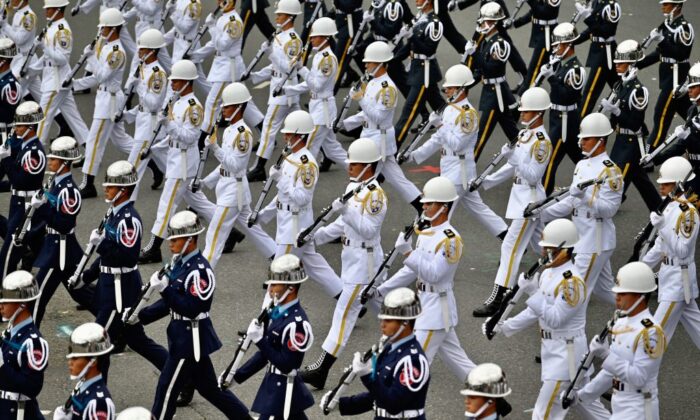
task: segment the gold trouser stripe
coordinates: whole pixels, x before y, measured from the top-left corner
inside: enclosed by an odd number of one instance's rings
[[[93,168],[95,161],[96,155],[98,148],[100,140],[100,139],[106,120],[102,119],[100,123],[93,146],[93,150],[91,155],[89,168],[88,169],[88,174],[91,174],[93,172]]]
[[[427,351],[429,345],[433,335],[434,331],[432,330],[431,329],[428,333],[428,334],[425,341],[422,345],[423,350],[424,352]]]
[[[542,49],[540,54],[531,79],[529,86],[533,86],[538,75],[540,70],[541,64],[545,54],[546,50],[547,49],[543,48]]]
[[[420,90],[413,107],[405,124],[402,128],[397,140],[400,145],[403,140],[404,136],[411,125],[412,122],[415,117],[415,114],[419,105],[425,90],[425,86],[423,83]]]
[[[134,164],[135,169],[138,171],[140,163],[142,162],[142,155],[147,148],[150,143],[148,141],[144,141],[136,157]]]
[[[481,132],[481,136],[475,150],[475,158],[478,158],[485,143],[489,129],[491,123],[495,112],[493,109],[489,112],[489,116],[485,125]]]
[[[244,31],[247,26],[249,19],[250,15],[251,17],[252,10],[248,9],[250,10],[247,10],[243,21],[243,25]]]
[[[588,92],[584,105],[581,111],[581,117],[585,116],[587,111],[590,100],[592,96],[593,90],[594,92],[599,77],[602,70],[602,66],[597,68],[595,76],[589,89]]]
[[[659,127],[658,125],[657,135],[652,144],[653,147],[656,147],[661,137],[661,133],[663,132],[664,123],[668,109],[673,98],[673,92],[671,92],[667,99],[659,121]]]
[[[561,385],[561,381],[557,381],[553,392],[549,400],[544,416],[544,420],[548,419],[554,402],[557,397]]]
[[[291,252],[292,246],[291,244],[287,244],[285,250],[285,254],[289,254]]]
[[[629,169],[630,165],[629,161],[628,163],[626,163],[622,172],[623,179],[625,178]]]
[[[562,138],[558,139],[558,140],[553,152],[550,157],[550,160],[547,167],[545,178],[543,185],[545,189],[548,187],[552,173],[552,170],[554,166],[555,158],[560,147],[562,143]]]
[[[219,233],[230,207],[225,207],[223,213],[222,213],[219,221],[216,226],[211,246],[210,247],[210,253],[206,257],[209,262],[212,259],[218,238]]]
[[[55,97],[57,94],[57,92],[53,92],[50,97],[45,110],[44,111],[44,115],[48,115],[49,113],[49,109],[50,109]],[[44,128],[47,121],[45,118],[39,125],[37,137],[41,139]]]
[[[270,133],[273,123],[279,108],[279,105],[275,105],[270,119],[268,122],[267,131],[266,129],[261,155],[265,155],[264,154],[268,146]]]
[[[665,326],[676,304],[676,302],[671,302],[671,303],[668,309],[664,315],[663,320],[662,318],[661,325],[662,329],[665,329]]]
[[[584,277],[584,283],[587,284],[588,284],[588,279],[598,254],[596,253],[594,253],[589,263],[589,265],[586,271],[586,273]]]
[[[315,126],[313,131],[310,136],[307,142],[306,148],[309,149],[310,149],[312,144],[315,139],[315,137],[320,126]]]
[[[166,212],[164,216],[163,222],[158,232],[158,237],[162,238],[164,237],[163,233],[169,221],[171,212],[175,198],[177,194],[177,191],[182,180],[181,179],[177,179],[173,189],[171,193]],[[165,194],[165,191],[162,193]]]
[[[336,75],[335,82],[336,82],[336,84],[340,77],[343,72],[343,68],[344,62],[347,56],[347,53],[351,44],[352,40],[353,39],[349,37],[344,48],[343,52],[341,56],[341,60],[339,61],[338,68],[339,70]]]
[[[529,219],[525,219],[522,227],[519,233],[515,243],[513,247],[509,261],[504,287],[508,287],[513,267],[513,263],[516,255],[518,251],[519,246],[525,231],[527,230],[528,222],[529,224]]]
[[[350,298],[345,308],[342,319],[337,340],[336,341],[336,346],[331,354],[336,357],[338,351],[340,350],[345,328],[346,320],[349,311],[355,301],[360,290],[362,285],[356,285]]]
[[[214,120],[216,113],[217,105],[219,102],[221,98],[222,93],[224,89],[224,83],[222,83],[220,88],[217,93],[216,97],[213,103],[210,116],[210,122],[207,128],[207,132],[210,132],[216,122]]]

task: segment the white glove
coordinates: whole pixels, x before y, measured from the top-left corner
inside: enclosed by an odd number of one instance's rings
[[[650,220],[650,221],[654,227],[660,228],[664,223],[664,216],[652,211],[649,216]]]
[[[436,127],[442,125],[442,119],[441,115],[434,111],[429,114],[429,118],[428,121],[431,126]]]
[[[530,278],[526,278],[524,273],[520,273],[518,280],[518,285],[521,290],[525,293],[530,296],[537,292],[538,286],[539,273],[537,273]]]
[[[570,392],[569,398],[570,402],[569,403],[569,408],[574,406],[580,403],[580,399],[578,393],[579,392],[574,389]],[[559,399],[563,404],[564,399],[566,396],[566,391],[562,391],[560,395],[559,394]]]
[[[324,394],[321,400],[319,407],[323,410],[327,405],[330,401],[331,395],[333,391],[328,391],[328,392]],[[329,412],[334,410],[337,407],[333,406],[335,407],[329,407]]]
[[[257,319],[253,319],[249,325],[246,333],[253,343],[258,343],[263,337],[264,330],[263,325],[259,323]]]
[[[357,376],[361,377],[371,373],[372,369],[372,364],[371,359],[366,362],[362,362],[362,356],[360,352],[356,352],[353,359],[352,366],[353,372],[355,372]]]
[[[679,139],[683,140],[687,138],[690,134],[691,133],[690,129],[682,125],[678,125],[674,130],[674,136],[675,136]]]
[[[83,55],[87,57],[91,56],[94,52],[94,47],[90,44],[86,45],[83,50]]]
[[[156,290],[161,293],[167,287],[168,283],[168,278],[164,276],[160,277],[158,272],[154,272],[151,276],[149,282],[150,286],[151,286]]]
[[[261,45],[260,50],[265,51],[263,52],[267,53],[271,47],[271,45],[268,41],[264,41]]]
[[[412,238],[406,239],[404,234],[406,233],[400,232],[398,237],[395,243],[395,250],[401,254],[406,254],[412,251]]]
[[[457,4],[456,0],[450,0],[447,5],[448,11],[453,11],[457,8]]]
[[[1,147],[0,148],[0,160],[5,158],[11,155],[11,151],[9,148]]]
[[[89,239],[89,243],[95,246],[99,245],[104,238],[104,233],[100,233],[98,229],[93,229],[90,235]]]
[[[4,364],[4,357],[1,353],[0,355],[0,366],[1,368]]]
[[[663,40],[664,39],[664,35],[663,34],[658,28],[653,28],[655,29],[652,29],[649,35],[650,39],[650,41],[655,42],[659,42]]]
[[[165,13],[169,13],[175,6],[175,1],[167,1],[165,7]]]
[[[509,144],[505,143],[501,148],[500,152],[503,157],[507,159],[508,158],[512,155],[513,151],[513,147],[512,149]]]
[[[465,55],[470,56],[476,52],[477,48],[477,44],[472,40],[468,40],[465,45],[464,51]]]
[[[550,76],[554,74],[554,70],[552,65],[548,63],[543,65],[540,68],[540,74],[542,78],[546,79],[550,77]]]
[[[131,8],[131,9],[123,13],[123,17],[126,21],[130,21],[133,18],[138,14],[138,12],[135,8]]]
[[[337,212],[344,213],[345,209],[346,208],[344,203],[338,198],[337,198],[331,203],[331,207],[333,212]]]
[[[512,19],[510,18],[508,18],[503,21],[503,27],[506,29],[510,28],[513,24],[514,23]]]
[[[208,27],[211,27],[215,25],[217,20],[211,13],[206,17],[204,24]]]
[[[572,184],[569,190],[570,195],[575,198],[582,198],[586,192],[582,189],[578,188],[578,184]]]
[[[79,5],[77,5],[73,7],[70,12],[71,16],[75,16],[80,12],[80,8]]]
[[[32,196],[30,204],[34,209],[37,209],[43,205],[47,200],[45,195],[44,194],[40,195],[38,193],[33,196]]]
[[[124,310],[122,314],[122,322],[129,325],[134,325],[138,323],[139,321],[138,316],[134,317],[133,321],[129,321],[129,310],[132,308],[124,308]]]
[[[502,327],[503,321],[500,321],[494,326],[493,331],[494,336],[499,334],[502,333]],[[482,332],[485,336],[486,334],[486,326],[489,321],[492,317],[488,317],[484,323],[482,325]]]
[[[364,10],[362,21],[364,23],[368,23],[374,20],[374,16],[373,13],[368,10],[366,10],[365,12]]]
[[[281,178],[282,174],[282,171],[274,166],[270,167],[269,176],[273,181],[277,181]]]
[[[407,38],[409,38],[411,33],[412,33],[412,29],[410,26],[406,25],[404,25],[401,29],[397,36],[398,39]]]
[[[589,345],[589,350],[592,355],[599,358],[603,359],[607,357],[610,351],[610,346],[607,340],[602,340],[601,343],[599,336],[595,335],[592,339]]]
[[[586,4],[583,4],[576,2],[575,7],[577,11],[581,17],[581,19],[585,19],[589,16],[590,16],[592,12],[592,8],[587,6]]]
[[[53,416],[53,420],[71,420],[72,418],[72,412],[65,413],[63,406],[58,406],[54,411]]]
[[[608,98],[603,98],[601,102],[601,106],[603,107],[603,111],[618,116],[621,114],[621,110],[619,106],[620,104],[620,100],[618,99],[617,101],[613,102],[607,99]]]

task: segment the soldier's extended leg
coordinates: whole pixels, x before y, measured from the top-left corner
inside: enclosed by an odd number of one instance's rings
[[[582,118],[592,112],[595,112],[595,106],[606,84],[611,87],[619,81],[619,76],[617,76],[615,68],[609,69],[607,67],[607,63],[603,63],[603,65],[596,68],[591,68],[589,74],[586,84],[582,93],[580,108],[580,117]]]
[[[152,236],[148,244],[143,248],[139,259],[139,263],[162,262],[162,257],[160,247],[166,234],[166,229],[171,216],[176,212],[181,200],[188,181],[174,178],[166,178],[160,198],[155,222],[151,231]]]
[[[444,363],[445,363],[451,372],[461,381],[465,381],[471,369],[476,366],[469,358],[461,346],[459,340],[453,327],[447,333],[444,329],[438,330],[415,330],[416,339],[422,346],[430,365],[437,354]]]
[[[45,114],[45,120],[40,123],[37,134],[42,143],[46,144],[50,131],[51,124],[60,109],[63,116],[74,134],[76,139],[80,144],[84,144],[88,136],[88,129],[79,112],[72,93],[68,90],[60,90],[56,92],[44,92],[42,95],[40,105]]]
[[[696,346],[700,349],[700,310],[695,300],[691,300],[687,305],[684,301],[660,301],[654,315],[655,320],[663,328],[667,345],[669,345],[674,334],[679,321],[682,323],[686,331]]]
[[[576,266],[580,273],[584,273],[584,281],[587,287],[589,297],[594,293],[605,302],[615,304],[615,294],[611,291],[614,283],[609,261],[613,251],[604,251],[599,254],[595,253],[591,254],[579,253],[576,255],[575,262]]]
[[[581,153],[578,144],[578,129],[580,121],[577,109],[568,112],[554,111],[550,111],[550,129],[549,133],[552,139],[557,139],[554,143],[551,156],[546,170],[543,176],[542,182],[547,195],[551,194],[555,186],[556,171],[564,156],[569,155],[575,165],[581,158]],[[566,135],[562,132],[566,124]]]
[[[404,173],[393,156],[387,156],[384,162],[379,162],[378,173],[384,175],[386,180],[392,187],[398,191],[404,201],[411,204],[419,214],[422,213],[422,205],[420,202],[421,193],[414,183],[407,179]]]
[[[272,155],[274,151],[276,142],[276,136],[281,127],[285,117],[290,113],[299,109],[298,103],[291,106],[279,105],[272,105],[268,107],[263,123],[262,132],[262,136],[256,154],[258,158],[255,167],[249,171],[247,176],[249,182],[266,180],[266,172],[265,165]]]
[[[545,62],[544,60],[549,56],[546,49],[543,45],[542,47],[533,48],[533,52],[527,69],[527,73],[525,83],[519,88],[518,95],[522,96],[525,90],[534,85],[536,79],[541,67]]]
[[[218,388],[217,376],[209,356],[202,356],[200,362],[195,364],[191,363],[191,369],[185,369],[185,376],[195,378],[195,386],[200,395],[213,405],[229,419],[252,419],[248,413],[246,406],[229,390],[222,390]]]
[[[513,113],[512,109],[517,108],[517,103],[514,102],[510,109],[504,108],[503,113],[496,108],[482,112],[480,117],[479,128],[480,135],[479,140],[475,148],[474,157],[476,162],[482,153],[487,141],[493,132],[496,122],[500,125],[507,139],[513,139],[517,137],[519,131],[517,125],[517,120]],[[501,90],[508,89],[507,85],[502,84]],[[503,107],[506,107],[505,102]]]
[[[472,216],[493,235],[502,239],[508,230],[508,226],[503,219],[499,216],[488,206],[482,200],[478,191],[470,192],[465,190],[460,186],[456,186],[460,198],[459,201],[468,213]]]
[[[307,243],[302,248],[298,248],[292,245],[281,244],[277,244],[276,249],[276,256],[278,256],[289,253],[296,255],[301,259],[310,278],[320,285],[326,294],[335,298],[339,297],[343,287],[342,281],[320,254],[316,252],[315,247],[312,243]]]

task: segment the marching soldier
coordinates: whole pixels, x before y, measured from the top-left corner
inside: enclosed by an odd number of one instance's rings
[[[122,90],[122,81],[126,63],[126,56],[121,41],[121,33],[126,23],[121,12],[117,9],[110,8],[101,13],[99,25],[101,37],[96,46],[87,45],[83,53],[89,55],[88,62],[92,69],[92,74],[83,78],[72,81],[73,89],[77,91],[97,86],[94,106],[93,119],[88,136],[86,140],[85,153],[86,158],[82,169],[84,177],[81,187],[81,194],[83,198],[90,198],[97,197],[97,191],[94,185],[94,179],[99,169],[108,139],[123,153],[128,154],[131,150],[134,139],[126,133],[123,122],[114,123],[114,118],[118,108],[126,99]]]
[[[512,391],[507,382],[505,373],[499,366],[493,363],[484,363],[477,366],[471,371],[465,384],[465,388],[460,391],[461,395],[465,396],[465,417],[469,420],[498,420],[510,413],[511,409],[510,404],[503,398],[510,395]]]
[[[548,196],[553,191],[555,184],[555,178],[558,167],[566,153],[574,164],[581,160],[581,153],[574,139],[576,135],[580,120],[578,109],[586,73],[575,54],[574,45],[579,36],[574,25],[568,22],[559,24],[554,29],[552,36],[552,46],[555,52],[549,63],[542,66],[539,76],[548,80],[550,85],[551,108],[550,117],[550,135],[557,140],[543,178],[543,185]]]
[[[122,0],[86,0],[82,2],[78,2],[70,11],[72,17],[82,13],[86,15],[92,12],[99,3],[99,9],[100,15],[106,10],[110,8],[115,8],[121,11],[126,7]],[[125,49],[129,56],[134,57],[136,54],[136,44],[134,39],[126,28],[125,28],[121,35],[124,49]],[[135,4],[140,0],[136,0]]]
[[[684,326],[686,331],[698,348],[700,348],[700,313],[696,300],[698,296],[697,273],[694,257],[700,219],[697,208],[697,195],[686,195],[684,186],[672,199],[661,215],[655,212],[650,213],[651,222],[659,234],[653,246],[641,260],[653,268],[660,264],[658,276],[659,286],[659,303],[654,316],[656,321],[663,329],[668,345],[680,320]],[[673,194],[678,184],[684,182],[690,173],[690,179],[694,178],[693,169],[689,162],[681,157],[672,157],[661,165],[658,182],[661,195],[665,197]]]
[[[685,18],[682,14],[683,5],[686,0],[661,0],[661,9],[664,15],[665,19],[660,27],[653,29],[649,35],[650,41],[659,41],[656,50],[639,62],[638,66],[640,70],[659,62],[659,86],[660,90],[654,112],[654,126],[648,137],[647,143],[653,151],[666,137],[671,121],[676,113],[685,118],[687,114],[690,104],[676,92],[686,78],[690,67],[689,60],[694,40],[694,28]]]
[[[297,374],[302,365],[304,356],[313,344],[314,338],[311,325],[299,299],[299,290],[302,283],[308,279],[302,263],[295,255],[287,254],[278,257],[271,263],[266,284],[269,298],[274,302],[274,306],[270,311],[270,319],[267,327],[254,318],[247,329],[247,335],[258,348],[257,352],[235,372],[234,381],[239,384],[244,382],[262,369],[266,368],[266,372],[257,393],[251,409],[260,415],[259,419],[307,419],[304,411],[314,405],[313,397],[302,380]]]
[[[270,90],[268,100],[268,108],[263,122],[262,135],[256,154],[258,158],[255,167],[248,172],[248,181],[261,181],[265,179],[265,165],[272,155],[275,147],[277,133],[286,117],[291,113],[299,109],[299,96],[295,94],[283,94],[277,97],[273,95],[274,90],[284,86],[294,85],[298,83],[297,69],[302,65],[302,42],[294,29],[294,19],[301,14],[301,6],[298,0],[280,0],[275,11],[275,17],[278,28],[271,45],[265,42],[261,48],[270,49],[270,57],[271,64],[259,71],[251,73],[251,81],[255,84],[268,80],[270,81]],[[289,72],[290,76],[286,77]]]
[[[361,138],[353,142],[349,147],[348,170],[350,181],[344,193],[352,191],[363,183],[368,183],[361,190],[353,195],[346,203],[336,200],[332,205],[341,215],[332,223],[319,229],[313,236],[317,246],[341,237],[343,242],[341,279],[343,283],[343,288],[335,308],[331,328],[322,346],[322,353],[318,360],[305,368],[302,372],[302,379],[318,389],[323,389],[330,369],[346,345],[361,312],[362,308],[359,298],[360,293],[373,278],[383,262],[383,253],[381,245],[381,229],[387,210],[387,199],[385,193],[376,179],[377,169],[381,156],[372,139]]]
[[[39,297],[39,288],[35,279],[30,272],[19,270],[8,274],[2,281],[2,287],[0,291],[0,314],[3,320],[8,322],[8,327],[3,333],[0,349],[0,416],[4,419],[43,419],[36,399],[44,383],[44,374],[49,358],[49,346],[32,319],[30,308],[31,303]]]
[[[622,171],[624,178],[623,200],[630,185],[634,183],[649,210],[655,210],[661,204],[661,199],[647,173],[640,165],[640,160],[646,153],[646,148],[644,136],[646,129],[644,122],[645,112],[649,102],[649,94],[648,90],[637,77],[637,71],[636,63],[644,58],[644,54],[636,40],[626,40],[618,44],[614,61],[617,73],[620,78],[611,93],[611,99],[605,97],[601,102],[602,112],[610,115],[611,123],[617,130],[617,135],[610,155],[611,159]]]
[[[384,299],[379,315],[382,337],[376,358],[364,360],[360,352],[355,353],[352,364],[352,370],[361,380],[367,391],[353,396],[340,398],[338,406],[341,416],[348,416],[360,414],[374,410],[374,419],[388,419],[393,418],[425,420],[425,406],[430,380],[429,362],[414,330],[417,320],[422,313],[421,300],[411,289],[400,287],[389,292]],[[324,402],[330,397],[330,391],[322,398],[321,407],[325,406]]]
[[[168,0],[175,5],[165,7],[172,7],[172,11],[169,16],[173,26],[164,36],[168,44],[173,44],[172,55],[172,62],[175,64],[182,60],[189,60],[184,55],[187,50],[195,39],[197,33],[202,11],[202,5],[201,0]],[[210,91],[211,85],[205,76],[201,62],[196,62],[197,77],[194,81],[203,91]],[[193,51],[200,47],[199,39],[196,44],[191,46]]]
[[[518,285],[528,297],[526,301],[527,308],[514,317],[508,319],[496,326],[495,330],[509,337],[526,329],[538,321],[542,340],[541,345],[542,369],[541,376],[542,384],[534,409],[532,417],[536,419],[563,419],[568,412],[557,401],[559,390],[566,389],[575,377],[579,361],[583,359],[588,349],[585,330],[587,301],[586,285],[572,260],[573,249],[579,237],[575,224],[567,219],[556,219],[547,224],[543,231],[540,244],[543,254],[550,253],[552,259],[542,272],[527,279],[522,272],[518,280]],[[577,405],[575,410],[584,418],[607,419],[610,415],[597,398],[589,403]],[[561,245],[561,249],[556,255],[552,255]]]
[[[512,220],[501,246],[500,262],[491,294],[484,303],[473,311],[473,317],[491,317],[500,306],[505,292],[514,286],[521,259],[529,244],[539,255],[539,246],[535,237],[535,232],[538,227],[538,221],[529,220],[524,217],[524,211],[528,204],[544,198],[545,193],[541,180],[552,152],[551,142],[544,126],[544,114],[550,107],[549,95],[544,89],[537,87],[529,88],[523,95],[519,109],[521,113],[520,121],[524,128],[519,135],[515,147],[505,144],[500,151],[508,161],[498,171],[485,177],[482,186],[487,189],[513,178],[513,181],[505,217]]]
[[[396,109],[398,92],[396,86],[388,75],[387,70],[389,62],[393,61],[394,56],[390,46],[384,41],[375,41],[366,48],[363,60],[367,74],[372,78],[358,90],[350,93],[353,100],[358,101],[362,111],[343,120],[339,126],[351,131],[361,125],[363,127],[360,137],[372,139],[378,147],[382,158],[380,172],[386,177],[386,181],[396,189],[405,201],[415,208],[419,213],[423,210],[420,201],[420,192],[413,182],[408,180],[394,157],[398,149],[393,121],[394,114]]]
[[[162,28],[160,24],[164,13],[163,2],[160,0],[131,0],[132,8],[124,14],[129,15],[135,14],[137,21],[135,25],[135,35],[137,41],[145,31],[152,29],[161,30]]]
[[[429,362],[439,353],[440,358],[461,381],[465,381],[469,372],[475,365],[469,358],[461,346],[456,331],[458,320],[457,305],[453,290],[454,280],[462,253],[462,239],[449,220],[454,203],[458,197],[452,181],[444,177],[434,177],[425,184],[421,201],[424,209],[422,218],[430,223],[430,227],[421,231],[416,231],[418,239],[414,250],[410,239],[401,231],[395,245],[395,252],[407,256],[401,269],[376,289],[377,296],[386,296],[394,288],[406,286],[416,279],[418,293],[424,313],[416,319],[416,339],[420,342]]]
[[[612,290],[613,280],[610,264],[610,258],[616,246],[616,233],[613,219],[621,203],[623,187],[622,172],[610,159],[606,151],[607,137],[614,132],[608,118],[599,113],[592,113],[585,117],[580,124],[579,143],[584,158],[576,165],[568,197],[545,209],[541,215],[544,221],[573,215],[573,219],[580,237],[574,248],[576,256],[575,263],[580,273],[585,273],[583,280],[587,287],[587,294],[594,293],[608,303],[615,303]],[[594,179],[602,180],[599,184],[583,189],[578,188],[579,183]]]
[[[610,331],[611,343],[606,340],[601,341],[597,335],[591,340],[590,349],[592,354],[603,360],[602,368],[594,378],[579,391],[575,391],[572,399],[574,404],[578,402],[587,403],[595,400],[602,394],[612,387],[613,391],[611,403],[612,409],[612,419],[632,419],[659,420],[659,406],[657,381],[661,359],[666,349],[666,339],[663,329],[655,322],[648,305],[651,293],[656,289],[654,274],[648,266],[640,262],[632,262],[622,267],[618,272],[613,290],[616,294],[616,322]]]
[[[17,49],[14,42],[8,38],[0,38],[0,130],[0,134],[4,143],[8,135],[9,127],[14,118],[16,109],[19,104],[22,97],[22,87],[12,71],[11,66],[14,58],[17,54]]]
[[[206,259],[198,249],[198,237],[205,229],[197,215],[189,211],[181,211],[173,216],[168,225],[168,239],[172,255],[179,255],[165,275],[155,272],[150,279],[150,287],[160,292],[161,300],[143,309],[138,316],[139,321],[145,325],[156,321],[170,314],[170,323],[167,329],[169,352],[159,379],[152,411],[159,419],[172,419],[175,414],[176,402],[175,398],[188,380],[192,380],[199,393],[229,418],[249,419],[248,410],[236,396],[228,390],[223,391],[218,388],[216,375],[209,355],[222,347],[210,318],[210,311],[216,286],[214,272]]]
[[[71,332],[67,355],[70,378],[78,381],[72,392],[69,400],[65,405],[57,407],[54,411],[53,420],[94,419],[114,420],[116,413],[116,409],[100,367],[100,360],[112,351],[114,347],[105,328],[98,324],[89,322],[81,325]]]
[[[471,71],[466,65],[458,64],[447,70],[443,84],[443,88],[447,97],[453,98],[441,115],[434,113],[430,117],[434,124],[438,124],[438,129],[428,141],[411,153],[410,159],[419,164],[425,161],[434,153],[439,150],[441,155],[440,161],[441,175],[450,179],[454,184],[459,196],[459,200],[463,207],[474,217],[493,235],[502,239],[505,235],[508,228],[504,221],[489,208],[482,200],[478,191],[468,192],[468,180],[476,178],[476,166],[474,160],[474,149],[478,136],[478,115],[468,99],[469,89],[476,84]]]

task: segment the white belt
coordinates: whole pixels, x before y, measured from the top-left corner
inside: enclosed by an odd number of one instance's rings
[[[422,54],[413,54],[412,58],[414,59],[425,60],[430,60],[435,59],[436,55],[435,54],[430,56]]]
[[[271,364],[269,364],[267,368],[267,371],[270,373],[282,376],[288,376],[288,374],[286,374],[281,371],[273,365]]]
[[[629,129],[623,128],[619,128],[618,130],[619,134],[625,135],[636,136],[641,135],[641,129],[636,131]]]
[[[174,36],[177,40],[178,39],[182,38],[183,39],[191,42],[194,38],[194,36],[190,38],[176,31],[174,31]]]
[[[690,260],[684,260],[676,258],[674,258],[664,257],[662,261],[663,264],[671,266],[677,266],[686,267],[692,263],[694,261]]]
[[[585,336],[585,329],[574,330],[560,331],[551,331],[540,329],[541,338],[545,340],[550,339],[554,340],[565,339],[563,340],[575,338],[581,336]]]
[[[371,252],[380,245],[378,242],[367,242],[347,239],[344,235],[340,238],[343,245],[353,248],[359,248],[366,249]]]
[[[656,394],[658,389],[654,388],[639,388],[627,383],[625,383],[616,379],[613,379],[613,389],[619,392],[627,392],[644,394],[648,393],[649,394]]]
[[[144,113],[146,113],[152,115],[157,115],[157,111],[150,111],[146,109],[145,109],[143,105],[139,104],[137,107],[137,111]]]
[[[606,38],[604,37],[600,37],[592,36],[591,39],[592,42],[601,43],[610,43],[615,42],[615,38],[614,36]]]
[[[544,26],[554,26],[558,24],[558,19],[544,20],[532,18],[532,23],[537,25]]]
[[[5,391],[0,390],[0,399],[8,400],[13,401],[27,401],[31,400],[31,398],[21,394],[13,392]]]
[[[224,177],[228,177],[235,178],[235,179],[237,182],[241,182],[242,180],[242,176],[237,176],[237,174],[233,172],[225,170],[226,169],[220,168],[220,175]]]
[[[190,321],[197,321],[209,318],[210,317],[210,313],[209,312],[205,312],[201,313],[194,318],[189,318],[172,311],[170,313],[171,319],[175,320]]]
[[[21,190],[11,189],[11,191],[12,195],[20,197],[31,197],[38,193],[39,190]]]
[[[283,210],[293,212],[300,212],[305,211],[309,209],[309,207],[296,208],[289,204],[285,204],[277,200],[276,204],[276,208],[279,210]]]
[[[137,18],[139,21],[148,23],[152,24],[156,23],[157,20],[155,18],[153,19],[147,19],[144,15],[138,14],[137,13]]]
[[[574,209],[573,212],[573,216],[585,218],[594,219],[602,221],[604,219],[600,217],[599,217],[591,212],[589,211],[582,211],[578,209]]]
[[[362,125],[364,129],[365,128],[370,129],[387,130],[391,128],[393,126],[386,127],[382,127],[378,125],[367,121],[363,121]]]
[[[444,325],[444,331],[449,333],[450,327],[450,315],[448,298],[448,292],[452,291],[452,285],[445,287],[439,287],[435,285],[428,284],[420,279],[418,279],[417,285],[417,289],[422,292],[435,293],[439,294],[442,318]]]
[[[700,154],[694,154],[688,153],[687,156],[689,160],[700,160]]]
[[[485,78],[483,79],[483,83],[487,85],[494,85],[499,84],[506,81],[506,77],[504,76],[500,76],[502,77],[492,78]]]
[[[188,149],[190,147],[189,146],[182,143],[177,142],[172,140],[169,140],[168,145],[171,147],[176,148],[183,151]]]
[[[396,414],[391,414],[385,409],[379,407],[375,407],[375,415],[378,417],[390,418],[395,419],[405,419],[416,418],[424,415],[425,411],[424,409],[412,410],[405,410],[400,412]]]
[[[663,55],[660,59],[660,60],[662,63],[673,64],[682,64],[687,63],[690,61],[687,59],[681,60],[677,60],[673,58],[667,57],[663,57]]]
[[[136,271],[138,270],[138,266],[128,267],[109,267],[101,265],[100,266],[100,271],[101,273],[112,274],[124,274]]]
[[[465,159],[466,155],[466,154],[456,152],[448,150],[444,148],[442,148],[441,151],[441,155],[444,156],[452,156],[457,157],[460,159]]]
[[[48,226],[46,226],[46,232],[47,234],[62,235],[74,234],[75,229],[74,228],[69,231],[68,233],[64,234]]]
[[[310,96],[311,99],[320,100],[327,100],[333,98],[332,91],[330,96],[328,96],[316,93],[311,93]]]
[[[575,110],[578,108],[577,104],[567,105],[565,105],[551,104],[551,109],[557,111],[563,112],[567,112]]]

